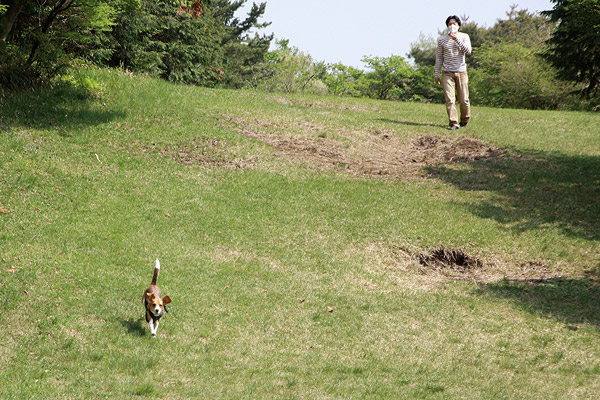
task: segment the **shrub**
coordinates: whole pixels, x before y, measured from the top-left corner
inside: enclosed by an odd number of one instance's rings
[[[537,109],[555,109],[560,107],[565,99],[573,89],[572,85],[556,80],[553,68],[546,62],[532,49],[526,47],[520,43],[503,43],[494,45],[485,45],[480,48],[478,56],[480,67],[471,74],[472,97],[475,102],[492,106]]]

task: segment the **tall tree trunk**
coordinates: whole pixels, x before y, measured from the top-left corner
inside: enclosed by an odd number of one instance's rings
[[[4,19],[0,25],[0,41],[1,39],[4,43],[8,37],[17,18],[22,9],[22,5],[20,4],[18,0],[8,0],[6,2],[9,7],[3,19]]]

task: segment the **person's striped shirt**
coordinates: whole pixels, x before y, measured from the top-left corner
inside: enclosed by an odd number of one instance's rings
[[[435,77],[439,79],[441,70],[448,72],[466,72],[466,68],[465,55],[470,55],[472,51],[469,35],[458,31],[458,34],[457,40],[454,40],[447,35],[444,35],[439,38],[436,55]]]

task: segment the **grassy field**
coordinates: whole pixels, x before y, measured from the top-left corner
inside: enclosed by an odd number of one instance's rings
[[[92,95],[68,85],[36,93],[5,96],[0,103],[0,374],[2,399],[63,399],[146,398],[159,399],[597,399],[600,386],[600,114],[475,108],[470,126],[457,132],[446,131],[445,106],[342,98],[301,96],[195,88],[116,72],[81,69],[73,79],[92,91]],[[141,294],[150,282],[155,258],[163,264],[158,285],[174,300],[154,340],[143,318]]]

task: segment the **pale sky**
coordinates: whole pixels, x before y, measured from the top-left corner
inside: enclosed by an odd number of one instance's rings
[[[276,39],[289,39],[291,45],[312,56],[315,60],[330,63],[341,62],[346,65],[363,69],[364,65],[360,60],[366,55],[387,57],[393,54],[405,57],[410,50],[410,44],[418,39],[420,33],[437,37],[438,30],[445,28],[444,23],[448,15],[468,16],[470,21],[476,22],[481,26],[491,27],[499,19],[504,19],[512,4],[517,4],[519,9],[534,11],[551,10],[555,4],[548,0],[465,0],[459,1],[439,0],[403,1],[381,0],[360,1],[356,0],[337,1],[331,0],[253,0],[257,3],[266,2],[267,6],[263,21],[273,22],[270,26],[260,31],[266,34],[274,33]],[[252,0],[248,0],[244,8],[248,9],[252,4]]]

